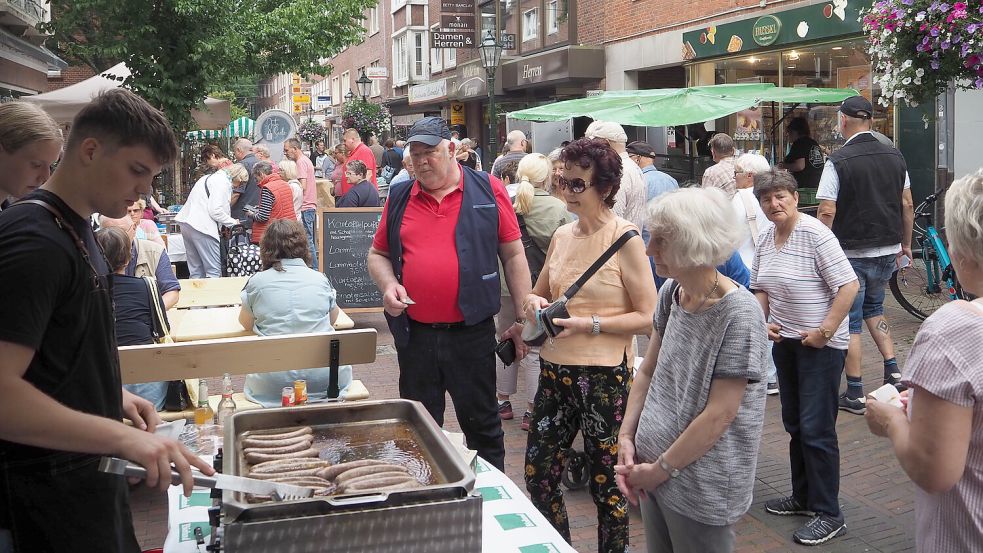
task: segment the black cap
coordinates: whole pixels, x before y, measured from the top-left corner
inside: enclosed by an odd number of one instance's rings
[[[846,99],[840,106],[839,111],[850,117],[865,119],[871,119],[873,111],[871,103],[865,97],[857,95]]]
[[[655,150],[651,145],[643,141],[636,141],[627,145],[626,149],[627,153],[651,158],[655,158]]]
[[[431,146],[435,146],[443,140],[451,140],[451,134],[446,122],[443,118],[431,116],[423,118],[415,122],[408,131],[407,143],[416,142],[421,142]]]

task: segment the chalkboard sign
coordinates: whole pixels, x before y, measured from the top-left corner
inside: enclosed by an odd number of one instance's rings
[[[321,227],[322,237],[319,249],[321,269],[328,278],[337,292],[337,304],[347,312],[356,312],[360,310],[382,310],[382,296],[375,284],[369,276],[366,259],[381,218],[382,208],[333,208],[321,210]]]

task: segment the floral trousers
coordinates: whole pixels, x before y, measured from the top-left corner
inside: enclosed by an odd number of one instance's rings
[[[541,372],[528,439],[525,461],[525,482],[533,503],[565,539],[570,542],[569,522],[560,485],[567,449],[571,447],[578,432],[582,430],[586,453],[589,459],[590,491],[598,512],[598,552],[603,553],[626,553],[629,540],[628,502],[616,486],[614,468],[618,455],[618,435],[628,399],[632,376],[625,363],[614,367],[560,365],[541,359]]]

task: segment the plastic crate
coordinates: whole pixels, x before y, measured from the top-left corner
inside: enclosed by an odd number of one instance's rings
[[[798,188],[799,200],[799,205],[817,205],[818,203],[816,198],[817,188]]]

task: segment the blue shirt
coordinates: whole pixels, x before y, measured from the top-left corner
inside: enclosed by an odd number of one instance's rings
[[[168,254],[166,251],[162,251],[156,267],[154,276],[157,282],[158,292],[162,295],[170,291],[181,289],[179,282],[171,266]],[[136,241],[134,240],[131,246],[131,257],[129,262],[124,273],[129,276],[135,276],[138,254]]]
[[[336,307],[336,292],[325,275],[308,267],[302,259],[285,259],[280,261],[284,272],[271,268],[250,277],[241,293],[242,307],[251,313],[255,319],[253,330],[257,335],[268,336],[334,331],[330,321],[330,311]],[[248,398],[267,407],[280,406],[282,388],[293,385],[294,380],[303,379],[307,381],[308,394],[311,399],[324,399],[327,393],[329,369],[324,368],[252,374],[247,375],[244,390]],[[339,377],[339,387],[343,393],[351,383],[351,366],[342,366]]]
[[[750,282],[750,274],[749,270],[744,263],[738,252],[736,252],[723,264],[718,266],[717,269],[720,273],[746,288],[749,288]],[[661,286],[667,279],[661,277],[655,274],[654,265],[652,269],[657,288],[661,288]]]
[[[667,174],[656,169],[653,164],[642,169],[643,176],[647,185],[647,199],[650,200],[664,193],[678,189],[678,182],[674,178]]]

